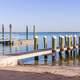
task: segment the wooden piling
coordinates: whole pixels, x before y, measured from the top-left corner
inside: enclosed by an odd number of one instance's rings
[[[35,37],[35,25],[33,25],[33,40]]]
[[[28,40],[28,26],[26,26],[26,40]],[[26,51],[28,51],[28,45],[26,45]]]
[[[59,37],[59,48],[61,44],[61,34]]]
[[[38,50],[38,36],[35,36],[34,39],[34,50]]]
[[[62,64],[64,60],[64,36],[60,36],[61,42],[60,46],[59,59]]]
[[[73,37],[73,63],[75,63],[77,55],[76,44],[77,44],[76,40],[77,36],[75,34]]]
[[[10,31],[10,44],[9,42],[10,46],[10,54],[12,51],[12,25],[11,24],[9,25]]]
[[[70,42],[71,48],[73,45],[73,37],[74,36],[70,35]],[[70,50],[70,60],[74,59],[73,58],[73,52],[74,51]]]
[[[68,44],[68,35],[66,35],[65,38],[65,46],[69,45]]]
[[[43,39],[44,45],[44,49],[48,48],[47,47],[47,36],[44,36]]]
[[[10,31],[10,44],[12,44],[12,25],[11,24],[9,25]]]
[[[76,41],[76,37],[78,36],[74,35],[73,38],[73,48],[76,48],[76,43],[77,45]]]
[[[47,49],[47,36],[45,36],[43,37],[44,49]],[[47,55],[44,55],[44,64],[47,64],[47,57],[48,59]]]
[[[80,36],[79,34],[78,41],[78,49],[79,47],[78,52],[78,59],[80,63]]]
[[[72,47],[73,45],[73,41],[72,43],[73,39],[73,37],[74,36],[70,35],[70,41]]]
[[[56,36],[53,36],[52,39],[52,65],[55,64],[56,61],[55,58],[57,46],[57,40]]]
[[[52,39],[52,52],[56,52],[57,46],[57,40],[56,36],[53,36]]]
[[[26,26],[26,40],[28,40],[28,26]]]
[[[2,42],[3,50],[3,56],[4,54],[4,24],[2,24],[2,38],[3,44]]]
[[[35,36],[34,39],[34,50],[37,51],[38,49],[38,36]],[[37,55],[35,58],[34,56],[35,64],[38,64],[39,57]]]
[[[78,45],[80,49],[80,35],[78,38]]]
[[[69,64],[71,57],[70,58],[71,52],[71,36],[68,36],[68,40],[67,49],[65,52],[65,58],[67,62],[67,64]]]
[[[63,51],[64,51],[64,36],[61,36],[61,41],[60,50]]]
[[[2,35],[3,45],[4,43],[4,24],[2,24]]]

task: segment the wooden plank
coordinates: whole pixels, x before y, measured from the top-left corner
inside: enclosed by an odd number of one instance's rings
[[[34,40],[33,39],[30,39],[26,40],[17,40],[13,41],[13,47],[22,46],[29,45],[33,45],[34,44]]]

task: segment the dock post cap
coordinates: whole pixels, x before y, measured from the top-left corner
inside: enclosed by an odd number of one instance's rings
[[[44,36],[44,38],[47,38],[47,36]]]
[[[75,37],[77,37],[77,35],[72,36]]]
[[[65,37],[61,35],[60,37],[63,38]]]
[[[38,36],[35,36],[35,38],[38,38]]]
[[[69,34],[68,38],[72,37],[70,36]]]
[[[55,40],[57,37],[53,35],[54,36],[52,36]]]
[[[67,34],[64,36],[69,36]]]

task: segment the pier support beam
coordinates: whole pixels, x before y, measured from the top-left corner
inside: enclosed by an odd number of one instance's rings
[[[13,46],[12,39],[12,25],[11,24],[9,25],[10,31],[10,54],[12,51],[12,44]]]
[[[38,36],[35,36],[34,39],[34,50],[37,51],[38,49]],[[34,56],[35,64],[38,64],[39,57],[37,55],[35,58]]]
[[[60,41],[61,39],[60,43],[59,47],[60,45],[60,49],[59,56],[60,64],[62,64],[64,60],[64,36],[60,36]]]
[[[2,38],[3,44],[2,42],[3,50],[3,56],[4,54],[4,24],[2,24]]]
[[[73,45],[73,37],[74,36],[70,35],[70,42],[71,48]],[[73,58],[73,50],[70,50],[70,60],[74,59]]]
[[[35,25],[33,25],[33,40],[35,37]]]
[[[77,52],[76,45],[77,44],[76,40],[77,36],[75,34],[73,37],[73,50],[74,48],[73,53],[73,61],[75,62],[77,56]]]
[[[57,46],[57,40],[56,36],[53,36],[52,39],[52,65],[55,64],[55,59]]]
[[[28,26],[26,26],[26,40],[28,40]],[[26,51],[28,51],[28,45],[26,45]]]
[[[43,37],[44,49],[47,49],[47,36],[45,36]],[[48,59],[47,55],[44,55],[44,64],[47,64],[47,57]]]
[[[68,35],[66,35],[65,38],[65,46],[67,46],[68,42]]]
[[[12,25],[11,24],[9,25],[10,31],[10,44],[12,44]]]
[[[66,60],[68,65],[70,61],[70,59],[71,50],[71,46],[70,39],[71,39],[69,35],[68,37],[68,39],[67,50],[66,49],[65,54]]]

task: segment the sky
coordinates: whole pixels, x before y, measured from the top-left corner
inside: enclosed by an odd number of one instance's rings
[[[0,30],[1,32],[2,25],[3,23],[5,27],[5,31],[9,31],[9,24],[12,24],[12,30],[16,32],[17,30],[18,32],[23,31],[21,32],[25,31],[26,25],[30,26],[29,27],[29,31],[32,31],[33,25],[37,26],[36,27],[36,31],[39,32],[63,32],[67,31],[68,33],[68,31],[75,32],[73,31],[77,32],[76,31],[80,32],[80,0],[0,0]]]

